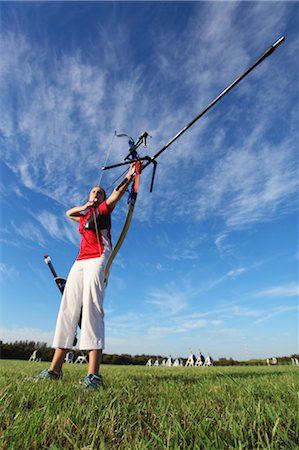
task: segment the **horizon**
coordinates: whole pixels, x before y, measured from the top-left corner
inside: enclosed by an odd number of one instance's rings
[[[188,360],[188,358],[192,355],[196,357],[200,354],[191,352],[188,356],[176,355],[175,356],[169,355],[168,356],[160,354],[141,354],[119,353],[111,353],[103,352],[103,358],[105,355],[110,356],[128,356],[132,358],[137,358],[142,356],[147,357],[159,359],[163,359],[172,358],[173,360],[178,359]],[[299,357],[299,353],[293,353],[289,355],[269,355],[268,358],[257,358],[253,357],[249,359],[238,360],[231,357],[226,356],[226,357],[221,356],[216,359],[209,353],[202,354],[204,357],[209,356],[216,362],[220,360],[232,361],[237,362],[247,362],[256,360],[265,362],[269,359],[274,358],[281,359],[285,359],[287,358],[292,359],[292,357]],[[15,345],[18,343],[23,344],[33,342],[37,345],[33,347],[38,350],[45,348],[48,349],[52,349],[52,347],[47,345],[47,343],[43,342],[37,342],[25,340],[25,341],[6,342],[0,341],[0,344],[9,345]],[[73,348],[69,351],[85,354],[83,352],[88,353],[88,351],[81,350],[77,348]]]

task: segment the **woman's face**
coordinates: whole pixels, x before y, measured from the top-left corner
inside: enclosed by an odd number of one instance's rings
[[[94,202],[97,204],[99,204],[104,201],[104,193],[102,189],[100,187],[96,186],[92,188],[89,195],[89,201]]]

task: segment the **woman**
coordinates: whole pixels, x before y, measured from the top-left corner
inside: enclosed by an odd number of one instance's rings
[[[104,383],[99,372],[101,358],[104,347],[104,320],[103,301],[105,288],[104,283],[104,271],[112,249],[110,230],[111,226],[110,215],[116,204],[122,196],[130,183],[134,170],[134,164],[132,164],[125,178],[113,192],[107,200],[105,192],[100,186],[96,186],[91,189],[88,202],[84,205],[75,207],[67,211],[66,215],[71,219],[79,223],[78,230],[81,236],[80,252],[69,273],[63,295],[58,316],[53,344],[55,350],[50,369],[44,369],[40,374],[36,376],[36,380],[45,379],[59,379],[62,375],[62,368],[66,353],[72,347],[77,325],[82,311],[80,341],[80,349],[89,351],[88,373],[81,385],[88,389],[96,389]]]

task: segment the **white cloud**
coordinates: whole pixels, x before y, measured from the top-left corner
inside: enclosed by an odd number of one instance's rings
[[[71,224],[66,222],[65,216],[61,217],[46,210],[38,212],[35,217],[41,226],[46,230],[49,235],[55,239],[60,240],[66,240],[71,242],[76,245],[78,245],[78,240],[77,223],[75,227],[74,223]]]
[[[293,311],[297,311],[298,313],[298,305],[296,306],[283,306],[275,308],[269,312],[265,314],[254,322],[254,324],[257,324],[271,319],[276,316],[284,315],[285,314]]]
[[[3,154],[6,164],[18,175],[25,186],[33,191],[40,192],[64,204],[69,203],[71,197],[75,203],[82,197],[82,192],[88,189],[90,181],[94,176],[94,184],[112,134],[111,124],[120,128],[132,109],[132,101],[140,88],[137,81],[140,77],[140,69],[130,71],[130,76],[114,85],[107,84],[105,68],[85,62],[80,54],[64,55],[59,59],[54,59],[52,54],[47,54],[42,47],[31,43],[21,34],[2,34],[2,102],[3,108],[0,125],[4,139]],[[27,78],[23,76],[26,67],[30,67],[31,76]],[[14,107],[13,98],[18,95],[18,109]],[[47,55],[47,67],[43,66]],[[119,156],[114,153],[114,159]]]
[[[215,240],[215,244],[217,249],[220,254],[220,255],[229,254],[232,252],[232,244],[228,243],[228,236],[229,236],[227,232],[223,232],[216,236]]]
[[[184,261],[188,260],[190,261],[199,259],[199,253],[198,249],[194,248],[194,246],[189,246],[187,245],[185,246],[181,244],[183,243],[177,242],[174,248],[173,248],[171,252],[170,250],[167,256],[170,260],[177,261]]]
[[[219,326],[223,324],[223,320],[211,320],[211,325],[215,326]]]
[[[246,272],[247,270],[247,269],[243,267],[239,267],[241,268],[234,269],[228,272],[227,275],[232,278],[235,278],[240,275]]]
[[[179,216],[188,215],[199,220],[214,217],[222,218],[228,227],[234,229],[273,219],[277,214],[281,215],[296,207],[294,198],[298,185],[296,166],[296,151],[299,133],[282,134],[274,145],[269,132],[277,120],[277,108],[292,109],[292,99],[285,96],[284,86],[280,84],[278,89],[273,73],[281,80],[274,55],[270,69],[264,67],[259,73],[260,86],[256,86],[257,72],[253,74],[231,94],[232,101],[226,101],[227,109],[217,108],[176,143],[171,151],[163,153],[163,159],[167,158],[167,164],[164,168],[163,192],[171,192],[171,196],[163,197],[160,202],[159,215],[167,214],[163,211],[171,210],[171,218]],[[254,5],[242,12],[238,3],[215,5],[209,3],[201,8],[200,23],[197,16],[186,32],[182,34],[176,48],[178,59],[168,51],[171,36],[166,35],[158,47],[160,59],[165,78],[181,80],[182,90],[189,84],[193,89],[188,107],[179,110],[176,115],[178,121],[186,122],[193,107],[192,102],[196,105],[208,102],[249,64],[252,59],[253,47],[264,42],[270,45],[269,38],[272,29],[271,24],[284,23],[285,19],[286,6],[277,6],[277,14],[270,14],[270,20],[260,28],[256,24],[262,22],[260,16],[256,17],[257,11],[269,9],[269,5],[258,6]],[[253,25],[260,39],[253,40],[248,34],[247,28],[240,29],[239,22],[246,19],[253,17]],[[187,178],[186,161],[198,169],[198,182],[193,183]],[[297,120],[294,114],[286,127],[293,128]],[[187,199],[180,208],[177,198]],[[177,186],[173,179],[187,181]],[[192,44],[197,37],[201,45],[196,46]],[[295,73],[287,75],[290,84]],[[230,146],[232,138],[235,142],[235,147]],[[167,122],[165,129],[169,130],[170,126]],[[162,130],[158,130],[158,134],[163,136]],[[201,97],[198,103],[197,91]],[[288,48],[278,50],[288,52]],[[238,35],[237,42],[234,35]],[[295,136],[291,140],[288,136]]]
[[[299,286],[295,284],[290,284],[288,285],[274,286],[270,288],[263,290],[260,291],[255,294],[256,297],[262,297],[269,298],[284,297],[282,298],[289,297],[298,297],[299,293]]]
[[[246,17],[251,16],[259,39],[252,41],[252,36],[247,28],[240,28],[239,22],[245,19],[245,14],[238,3],[217,5],[210,2],[201,6],[179,38],[154,27],[152,34],[155,51],[150,55],[157,77],[147,73],[144,66],[136,64],[127,72],[121,69],[131,51],[127,31],[121,37],[119,29],[111,42],[104,25],[99,29],[100,37],[105,43],[101,48],[101,64],[91,63],[78,52],[55,57],[39,44],[30,42],[24,35],[13,33],[2,34],[2,61],[3,105],[1,123],[4,140],[4,157],[6,162],[28,188],[46,195],[64,204],[80,202],[92,179],[96,180],[96,176],[108,148],[114,128],[136,135],[150,124],[153,148],[162,145],[190,119],[190,111],[195,112],[215,95],[251,60],[254,46],[269,39],[272,29],[271,23],[282,23],[287,8],[275,6],[277,11],[260,29],[256,24],[260,22],[260,9],[268,11],[269,5],[246,7]],[[159,211],[145,189],[140,194],[142,208],[138,208],[137,220],[177,220],[178,216],[188,215],[192,219],[202,220],[211,216],[222,217],[228,227],[236,228],[269,219],[280,209],[287,211],[297,185],[294,170],[294,142],[285,141],[279,146],[268,146],[257,156],[256,148],[275,117],[273,106],[283,98],[283,89],[278,89],[271,72],[264,72],[263,86],[256,94],[254,107],[250,87],[255,77],[235,91],[235,101],[228,104],[229,109],[219,122],[218,112],[203,119],[200,127],[195,127],[161,157],[163,176],[158,175],[155,197],[159,203]],[[243,113],[245,121],[244,129],[235,131],[236,146],[228,148],[236,118]],[[112,158],[115,162],[123,156],[123,142],[115,142]],[[185,259],[197,259],[196,250],[189,249],[184,252]],[[191,169],[195,169],[201,180],[192,184],[190,179]],[[14,111],[12,105],[13,91],[19,96],[18,110]],[[263,121],[257,120],[252,113],[257,109],[263,112]],[[248,113],[238,106],[239,96],[244,100]],[[114,178],[114,173],[105,173],[105,182]],[[148,170],[143,178],[147,184],[150,175]],[[169,52],[169,44],[175,38],[176,43]],[[265,102],[265,95],[270,94],[271,102]],[[178,179],[187,181],[178,185]],[[289,125],[296,122],[293,116]],[[236,113],[229,119],[229,112]],[[211,133],[211,127],[217,131]]]
[[[224,158],[219,160],[209,174],[200,180],[197,186],[202,195],[197,201],[197,218],[201,219],[214,214],[223,218],[228,228],[236,228],[245,227],[254,223],[272,219],[279,209],[280,215],[296,207],[294,197],[298,187],[297,171],[293,151],[294,145],[290,144],[288,149],[284,149],[285,143],[283,147],[276,148],[266,145],[256,153],[255,148],[231,149]],[[218,238],[216,244],[220,245],[227,235],[223,234]]]
[[[158,289],[150,291],[147,297],[146,303],[153,305],[157,307],[168,314],[174,315],[185,309],[188,303],[188,293],[179,288],[174,284],[167,284],[164,288],[159,290]]]
[[[54,335],[54,331],[48,331],[36,328],[23,327],[17,328],[11,328],[2,327],[0,328],[1,338],[2,342],[13,342],[19,340],[26,340],[38,342],[45,342],[49,345],[51,345],[53,340]]]
[[[15,279],[19,274],[19,273],[14,266],[11,266],[2,262],[0,262],[0,276],[7,279],[7,278],[11,280]]]
[[[214,314],[220,317],[225,318],[231,320],[237,317],[257,317],[261,315],[262,313],[260,310],[254,309],[247,307],[242,307],[237,305],[233,305],[222,309],[217,310],[217,308],[214,313]]]
[[[46,241],[45,237],[40,228],[34,223],[30,221],[23,221],[25,222],[16,224],[15,222],[11,222],[10,227],[11,225],[11,230],[13,230],[15,236],[19,236],[26,241],[31,241],[43,247]]]

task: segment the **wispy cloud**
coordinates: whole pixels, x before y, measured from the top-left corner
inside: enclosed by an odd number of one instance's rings
[[[247,269],[243,267],[239,267],[241,268],[233,269],[231,270],[227,273],[228,277],[235,278],[244,273],[248,270]]]
[[[46,238],[40,227],[32,221],[26,220],[28,221],[24,221],[21,225],[20,223],[16,224],[15,222],[11,222],[10,227],[11,225],[11,230],[13,230],[15,236],[17,235],[26,241],[30,241],[36,243],[41,246],[45,246],[44,245],[46,241]]]
[[[163,289],[159,290],[154,290],[149,293],[147,297],[146,303],[153,305],[157,307],[163,311],[171,315],[174,315],[185,309],[188,303],[188,293],[178,288],[178,286],[174,284],[167,284]]]
[[[32,44],[24,35],[10,32],[1,35],[2,73],[2,94],[1,130],[5,163],[19,176],[22,183],[31,190],[42,193],[64,204],[77,201],[82,197],[82,192],[90,186],[89,182],[93,177],[95,182],[107,149],[114,127],[122,128],[132,106],[132,102],[140,88],[138,84],[140,73],[139,67],[130,71],[130,75],[114,84],[108,83],[106,71],[100,65],[84,62],[81,54],[64,55],[59,59],[36,43]],[[18,106],[16,110],[13,98],[18,95]],[[48,59],[47,68],[44,64],[45,54]],[[118,158],[118,153],[113,158]]]
[[[224,274],[212,279],[205,279],[204,281],[204,285],[198,289],[194,289],[194,291],[198,294],[202,294],[208,292],[216,287],[221,284],[227,282],[231,283],[232,282],[240,276],[241,276],[245,273],[251,269],[249,268],[241,267],[237,267],[233,269],[232,269]]]
[[[174,37],[156,28],[152,34],[155,51],[150,57],[157,73],[157,77],[150,77],[142,64],[131,67],[129,72],[123,71],[121,77],[112,76],[113,61],[124,63],[126,52],[130,52],[128,33],[115,37],[116,46],[109,42],[106,28],[102,25],[98,32],[106,44],[102,50],[102,64],[88,62],[79,51],[57,57],[41,44],[31,43],[25,35],[10,32],[2,34],[2,104],[1,125],[5,162],[20,176],[22,183],[30,189],[45,194],[64,204],[80,201],[82,194],[89,186],[89,180],[97,178],[98,170],[108,148],[114,128],[123,129],[134,135],[150,125],[154,147],[164,143],[190,118],[190,111],[196,111],[207,102],[249,63],[255,42],[239,24],[241,11],[238,3],[224,4],[219,8],[210,3],[202,5],[176,43],[175,54],[169,54],[169,43]],[[201,126],[192,130],[164,156],[163,178],[157,176],[159,211],[156,211],[148,195],[141,194],[142,207],[135,216],[140,219],[173,220],[185,214],[196,220],[202,220],[211,216],[221,217],[229,227],[237,228],[271,218],[278,209],[288,210],[297,185],[294,169],[294,142],[285,140],[279,145],[269,145],[257,153],[261,135],[267,139],[266,133],[273,118],[272,105],[267,108],[263,121],[256,121],[252,112],[259,109],[265,111],[264,94],[256,94],[254,106],[247,88],[241,88],[248,110],[246,117],[246,131],[235,133],[236,145],[231,147],[228,131],[235,120],[225,118],[212,137],[206,125],[214,126],[218,113],[209,116],[201,122]],[[278,14],[271,14],[271,20],[260,29],[255,25],[261,43],[268,41],[273,29],[271,23],[282,23],[286,8],[276,6]],[[283,96],[267,71],[265,81],[273,105]],[[199,172],[201,180],[194,184],[182,183],[177,187],[178,173],[187,181],[191,166]],[[123,144],[116,141],[112,158],[117,161],[123,153]],[[247,13],[258,22],[256,13],[261,7],[255,4],[252,8],[245,6]],[[13,97],[18,96],[18,110],[13,109]],[[187,259],[197,257],[190,249],[185,255]],[[240,117],[241,109],[229,106],[236,115]],[[188,198],[188,205],[177,202],[178,198]],[[186,100],[181,102],[180,91]],[[202,44],[195,46],[194,39]],[[178,98],[181,106],[177,109]],[[105,174],[109,178],[115,174]]]
[[[43,247],[49,238],[49,236],[56,240],[68,242],[78,245],[78,237],[77,226],[73,223],[67,223],[67,220],[64,215],[52,213],[47,210],[39,210],[34,213],[33,207],[31,210],[26,207],[21,210],[27,215],[23,217],[19,216],[18,222],[14,220],[7,226],[3,227],[1,231],[3,235],[10,236],[10,239],[6,239],[2,238],[2,242],[12,246],[25,245],[32,242]],[[10,234],[13,230],[13,236]],[[19,241],[21,237],[23,241]]]
[[[207,217],[212,214],[216,214],[225,221],[227,227],[235,229],[249,226],[256,222],[268,221],[279,210],[281,214],[290,210],[296,208],[295,196],[298,186],[294,143],[287,143],[276,149],[267,145],[257,154],[254,148],[250,149],[240,148],[230,150],[225,157],[217,162],[214,167],[198,184],[201,195],[197,202],[197,214],[199,219]],[[226,236],[222,233],[217,242],[219,246]]]
[[[267,221],[297,208],[295,197],[298,186],[296,155],[298,132],[288,134],[282,132],[278,140],[273,142],[271,131],[279,106],[284,110],[293,109],[293,101],[286,96],[283,86],[278,89],[273,73],[281,80],[276,61],[272,60],[272,70],[264,68],[259,71],[261,87],[257,89],[256,80],[258,75],[254,74],[232,94],[236,100],[226,104],[226,110],[222,106],[202,121],[200,126],[184,137],[172,150],[173,156],[167,155],[166,179],[164,191],[172,192],[172,196],[161,202],[161,211],[171,208],[174,216],[188,214],[199,221],[215,217],[221,218],[229,229],[236,229],[251,226],[255,223]],[[185,81],[186,85],[193,85],[192,100],[198,101],[196,93],[200,94],[200,101],[204,106],[244,68],[249,65],[254,44],[268,42],[281,17],[281,25],[284,21],[285,5],[277,5],[277,14],[271,16],[270,22],[258,29],[257,24],[261,20],[256,15],[261,9],[266,10],[271,5],[242,5],[246,10],[246,21],[250,15],[254,18],[255,29],[259,38],[254,41],[248,36],[246,29],[240,30],[240,4],[231,3],[219,8],[214,5],[208,4],[201,9],[201,20],[194,16],[196,27],[191,25],[177,44],[178,59],[167,53],[168,43],[171,36],[165,36],[159,48],[162,68],[171,81],[175,78]],[[183,179],[186,172],[186,160],[196,168],[199,180],[192,184],[192,193],[186,183],[174,187],[173,177]],[[188,198],[188,204],[181,208],[175,200],[179,198]],[[207,132],[206,123],[215,130],[218,141]],[[285,126],[293,130],[296,120],[294,115]],[[197,36],[203,46],[193,46],[194,35]],[[211,14],[211,7],[213,11],[213,20],[204,21],[205,14]],[[190,116],[191,102],[183,113],[186,118]],[[237,129],[234,125],[242,118],[244,126]],[[288,73],[287,77],[290,84],[296,73]],[[182,55],[187,55],[188,62],[182,60]],[[182,110],[176,116],[180,121]],[[237,103],[242,97],[242,107]],[[286,59],[291,53],[286,48],[287,54]],[[295,42],[288,44],[293,47]],[[238,35],[237,42],[234,35]],[[252,88],[255,93],[253,99]]]
[[[299,295],[299,286],[295,284],[287,284],[289,285],[274,286],[270,288],[263,290],[260,291],[255,294],[256,297],[273,298],[280,297],[284,298],[289,297],[298,297]]]
[[[4,279],[8,279],[7,278],[11,280],[16,278],[19,274],[16,268],[5,263],[1,262],[0,263],[0,276],[4,278]]]
[[[207,237],[204,235],[198,236],[193,232],[191,240],[188,230],[183,233],[183,239],[180,235],[174,242],[167,238],[164,232],[164,241],[162,236],[159,237],[158,242],[161,248],[165,249],[167,252],[167,258],[174,261],[179,261],[190,260],[188,261],[197,260],[200,258],[200,247]],[[184,224],[185,227],[188,228],[188,224]]]
[[[73,222],[71,227],[69,222],[67,224],[65,217],[61,217],[46,210],[43,210],[36,214],[36,218],[39,223],[47,232],[50,236],[57,240],[66,240],[71,242],[76,245],[78,244],[78,236],[77,227]]]
[[[42,329],[26,327],[11,328],[1,327],[0,329],[1,335],[1,339],[5,342],[13,342],[17,340],[31,340],[37,342],[44,342],[51,346],[53,339],[54,335],[54,331],[46,331]]]
[[[171,338],[174,335],[180,335],[180,339],[184,341],[187,346],[193,345],[198,339],[202,340],[204,336],[243,336],[244,332],[244,325],[240,328],[240,319],[246,320],[247,328],[252,321],[261,318],[268,314],[267,310],[258,310],[247,307],[233,306],[221,308],[213,308],[207,311],[197,312],[190,313],[188,309],[173,309],[173,302],[166,301],[161,308],[160,297],[158,304],[154,303],[153,306],[157,306],[157,310],[152,310],[146,313],[142,312],[130,312],[119,316],[112,313],[107,317],[108,333],[113,339],[120,339],[125,336],[129,339],[137,340],[142,338],[143,341],[150,345],[150,340],[154,338],[163,342],[163,339]]]
[[[220,255],[222,256],[231,254],[233,250],[233,244],[228,241],[229,235],[227,232],[221,232],[220,234],[216,236],[215,241],[215,245]]]
[[[256,324],[272,319],[273,317],[283,315],[290,312],[297,311],[297,313],[299,308],[297,304],[297,306],[283,306],[275,308],[269,312],[265,314],[254,322],[254,324]]]
[[[0,189],[1,195],[11,200],[11,197],[15,195],[16,196],[22,199],[23,199],[27,200],[28,198],[25,193],[17,183],[18,182],[11,182],[7,183],[0,183]]]

